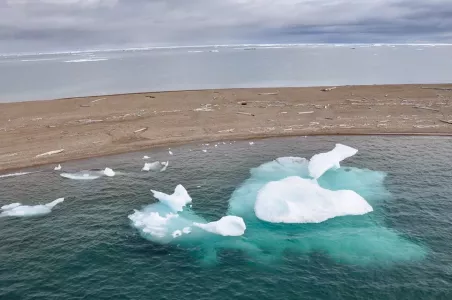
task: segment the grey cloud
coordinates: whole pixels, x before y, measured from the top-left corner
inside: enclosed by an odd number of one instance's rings
[[[207,0],[0,0],[0,51],[65,50],[76,48],[118,47],[161,45],[173,45],[260,42],[264,43],[281,42],[411,42],[415,41],[438,42],[452,42],[452,2],[448,0],[375,0],[371,1],[359,0],[226,0],[221,1]]]

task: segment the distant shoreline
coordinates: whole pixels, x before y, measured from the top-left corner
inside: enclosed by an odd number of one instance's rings
[[[405,85],[341,86],[331,89],[327,87],[276,88],[250,88],[156,92],[69,98],[62,99],[24,102],[0,103],[0,173],[40,165],[110,155],[159,147],[199,142],[263,138],[283,136],[328,135],[431,135],[452,136],[452,105],[452,84],[420,85]]]

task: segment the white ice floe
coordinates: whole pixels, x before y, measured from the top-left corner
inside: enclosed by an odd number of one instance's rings
[[[184,234],[188,234],[191,233],[191,228],[189,227],[184,227],[182,230],[182,231]]]
[[[156,171],[161,169],[162,167],[160,162],[158,161],[150,163],[145,163],[142,169],[142,171]]]
[[[93,180],[98,178],[102,176],[101,175],[99,172],[85,171],[80,171],[82,172],[70,173],[61,173],[60,176],[68,179],[79,180]]]
[[[92,180],[97,179],[103,176],[112,177],[116,175],[116,174],[113,170],[109,168],[105,168],[104,170],[88,170],[71,173],[62,173],[59,175],[65,178],[76,180]]]
[[[165,237],[168,228],[168,224],[171,220],[180,217],[176,214],[170,213],[162,216],[157,212],[148,212],[135,210],[133,214],[129,215],[129,218],[132,222],[134,227],[142,230],[144,234],[149,234],[156,237]]]
[[[104,169],[103,174],[106,176],[111,177],[115,176],[116,173],[110,168],[108,168],[108,167]]]
[[[206,153],[208,151],[205,149],[203,149],[202,152]]]
[[[13,173],[1,175],[0,174],[0,178],[4,178],[13,177],[25,175],[32,173],[33,172],[16,172],[18,173]]]
[[[59,198],[47,204],[41,205],[37,205],[33,206],[23,205],[19,203],[15,203],[7,205],[1,207],[0,217],[5,217],[9,216],[14,217],[24,217],[44,215],[50,213],[55,206],[60,203],[64,201],[64,198]]]
[[[254,208],[255,213],[258,218],[264,221],[275,223],[319,223],[335,217],[350,215],[362,215],[373,211],[373,208],[369,205],[365,199],[355,192],[350,190],[342,190],[334,191],[322,188],[315,180],[306,179],[296,176],[292,176],[281,180],[269,182],[264,187],[259,190]]]
[[[170,161],[164,162],[154,161],[156,162],[149,163],[145,163],[142,169],[142,171],[158,171],[162,172],[166,170],[169,164],[169,162]]]
[[[249,145],[254,145],[254,142],[249,142]]]
[[[200,223],[193,223],[193,225],[202,229],[208,232],[224,236],[240,236],[244,234],[246,227],[244,220],[240,217],[234,216],[226,216],[221,218],[221,219],[217,221],[204,224]]]
[[[53,169],[56,171],[58,171],[62,169],[62,167],[60,164]]]
[[[192,202],[192,198],[191,198],[186,190],[183,186],[179,184],[175,189],[173,194],[169,195],[164,193],[152,190],[150,191],[152,192],[154,197],[167,206],[172,210],[176,212],[181,211],[182,211],[184,206]]]
[[[170,150],[167,152],[171,155],[173,155],[173,152]]]
[[[166,170],[169,165],[169,161],[165,162],[161,162],[162,167],[163,166],[160,170],[160,172],[162,172],[166,171]]]
[[[358,152],[358,150],[345,145],[340,144],[336,144],[335,148],[329,152],[317,154],[312,157],[308,165],[310,176],[317,179],[323,175],[327,171],[332,168],[340,168],[340,162],[345,159],[354,155]]]
[[[144,158],[142,159],[146,160],[150,158],[150,157],[146,155],[142,157]]]

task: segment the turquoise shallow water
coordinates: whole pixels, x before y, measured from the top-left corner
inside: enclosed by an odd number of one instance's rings
[[[33,170],[39,172],[17,177],[0,178],[0,205],[16,202],[33,205],[49,202],[60,197],[66,197],[66,201],[56,206],[49,215],[31,218],[0,218],[0,299],[228,299],[232,297],[243,299],[449,299],[452,295],[452,255],[450,249],[452,213],[451,193],[452,163],[450,159],[452,139],[435,137],[302,137],[260,140],[251,145],[246,141],[217,146],[189,145],[172,149],[174,155],[169,157],[167,149],[80,161],[63,164],[64,171],[110,167],[119,172],[118,176],[87,181],[78,181],[61,178],[50,166]],[[319,224],[285,225],[260,223],[244,205],[239,205],[241,193],[253,193],[243,183],[262,179],[255,177],[255,168],[278,157],[297,156],[310,158],[313,154],[330,150],[337,141],[359,149],[358,155],[345,160],[340,170],[326,173],[318,182],[331,189],[347,188],[357,191],[374,207],[374,211],[366,215],[335,218]],[[197,241],[162,245],[144,239],[126,217],[134,211],[155,202],[149,189],[171,193],[177,184],[183,184],[193,199],[192,213],[209,221],[215,221],[229,212],[243,216],[248,226],[245,236],[237,238],[210,237]],[[164,173],[140,172],[145,154],[156,160],[170,160],[170,166]],[[279,172],[269,172],[269,177],[291,175]]]

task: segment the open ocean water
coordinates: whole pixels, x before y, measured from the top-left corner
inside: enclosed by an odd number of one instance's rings
[[[26,101],[81,96],[122,93],[194,89],[216,89],[221,88],[351,85],[427,83],[452,83],[452,45],[353,45],[349,44],[327,45],[262,45],[187,47],[138,49],[63,53],[20,54],[0,55],[0,102]]]
[[[37,172],[26,175],[0,178],[0,206],[16,202],[31,205],[50,202],[60,197],[67,198],[46,215],[26,218],[0,217],[0,300],[59,299],[232,299],[452,299],[452,226],[452,139],[445,137],[344,137],[299,137],[256,140],[252,146],[248,141],[189,145],[172,148],[173,156],[165,148],[142,152],[64,163],[62,172],[73,172],[88,169],[111,167],[118,173],[113,177],[103,177],[93,180],[72,180],[63,178],[50,165],[26,171]],[[327,171],[319,180],[320,185],[331,190],[348,189],[356,191],[372,205],[374,211],[364,215],[339,217],[315,224],[273,224],[257,220],[249,206],[253,203],[253,192],[260,184],[300,172],[296,165],[264,164],[279,157],[296,156],[309,158],[314,154],[331,150],[337,142],[360,149],[358,154],[344,161],[340,169]],[[149,240],[145,234],[133,226],[128,217],[133,212],[156,202],[149,189],[170,193],[181,183],[193,198],[193,206],[182,213],[212,222],[227,214],[236,214],[244,218],[248,228],[243,236],[234,237],[188,234],[173,239],[167,244]],[[152,160],[169,161],[169,168],[163,172],[142,172],[143,155],[149,155]]]

